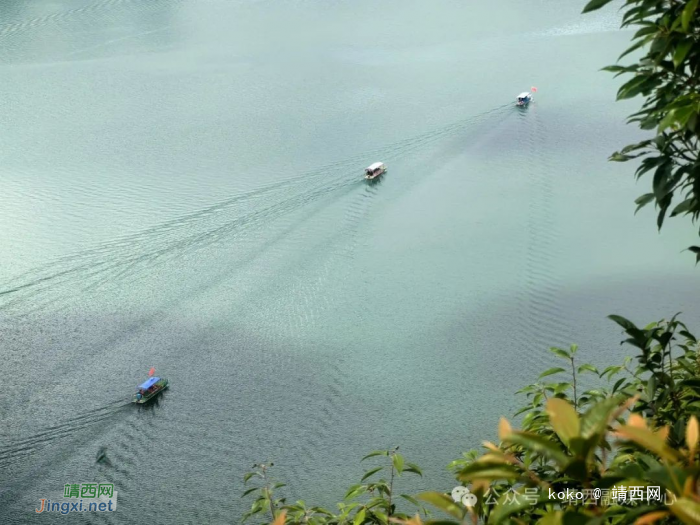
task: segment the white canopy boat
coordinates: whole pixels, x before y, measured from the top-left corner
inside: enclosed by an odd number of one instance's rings
[[[524,92],[518,95],[516,101],[516,105],[519,106],[525,106],[529,104],[533,99],[533,93],[537,89],[533,88],[532,87],[532,92]]]
[[[369,180],[373,180],[385,173],[387,169],[384,163],[380,162],[376,162],[371,165],[365,169],[365,179]]]

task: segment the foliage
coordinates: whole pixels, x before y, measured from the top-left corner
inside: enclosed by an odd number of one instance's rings
[[[484,442],[485,452],[470,451],[450,465],[459,483],[469,487],[464,490],[475,497],[466,504],[440,492],[424,492],[415,496],[399,495],[406,504],[414,505],[427,518],[431,517],[423,502],[448,515],[450,520],[430,518],[425,522],[434,525],[477,523],[598,524],[676,522],[700,525],[700,500],[698,455],[700,400],[700,360],[698,341],[676,317],[641,328],[621,316],[609,316],[626,334],[623,343],[638,349],[637,357],[600,370],[591,364],[577,364],[578,346],[550,349],[566,365],[544,371],[537,382],[520,390],[528,402],[517,414],[525,414],[518,431],[503,417],[498,428],[499,443]],[[421,525],[419,514],[412,518],[397,509],[395,482],[403,473],[422,474],[418,466],[404,461],[397,448],[369,453],[363,460],[383,458],[384,462],[366,471],[359,483],[351,486],[335,512],[298,501],[290,505],[274,494],[282,486],[269,478],[267,465],[257,465],[244,481],[257,480],[257,484],[243,495],[256,494],[247,518],[266,515],[278,525],[300,524],[325,525],[348,524],[354,525],[400,523],[406,525]],[[581,390],[583,373],[602,385]],[[566,499],[578,493],[583,499]]]
[[[509,422],[502,418],[498,431],[500,444],[484,443],[487,452],[480,456],[473,451],[451,465],[459,481],[470,485],[471,492],[477,495],[477,504],[466,510],[473,518],[473,522],[502,523],[651,523],[661,520],[700,524],[700,492],[698,488],[698,422],[700,387],[697,340],[676,317],[640,328],[620,316],[610,317],[624,329],[627,343],[640,350],[635,367],[629,358],[621,366],[611,366],[600,372],[589,363],[571,368],[570,380],[563,382],[538,382],[522,390],[529,400],[520,430],[513,430]],[[608,381],[610,387],[586,390],[576,399],[576,377],[582,373],[590,373]],[[577,347],[573,346],[567,350],[553,348],[551,352],[574,365]],[[582,500],[568,501],[552,494],[566,495],[567,491],[584,495]],[[660,501],[647,501],[649,487],[658,487]],[[539,379],[566,373],[566,368],[546,370]],[[623,505],[616,499],[624,494],[627,501]],[[635,490],[634,502],[628,496]]]
[[[422,476],[421,469],[413,463],[407,462],[398,452],[399,446],[389,450],[380,450],[372,452],[363,458],[362,461],[374,458],[384,458],[383,462],[365,472],[358,484],[353,485],[348,489],[343,502],[337,504],[338,512],[334,513],[321,507],[308,507],[304,501],[300,500],[290,505],[285,504],[285,498],[275,499],[274,491],[284,485],[272,481],[267,474],[268,467],[264,465],[254,465],[254,470],[245,475],[244,482],[258,478],[259,484],[244,492],[243,497],[253,493],[255,497],[249,512],[244,516],[244,520],[256,516],[262,517],[267,514],[275,521],[282,517],[282,523],[301,523],[314,525],[367,524],[376,524],[387,525],[390,520],[408,520],[409,516],[397,510],[397,496],[426,514],[426,510],[421,503],[410,495],[396,493],[395,484],[400,476],[407,473]]]
[[[637,210],[653,201],[658,209],[657,225],[660,230],[669,210],[670,216],[689,215],[695,221],[700,215],[700,20],[698,14],[698,0],[625,0],[622,26],[638,28],[632,39],[633,45],[618,57],[621,59],[638,50],[644,50],[641,57],[629,65],[612,65],[603,69],[621,75],[633,75],[618,91],[617,100],[628,99],[641,95],[646,98],[640,110],[629,117],[628,122],[635,122],[643,130],[656,130],[653,137],[625,147],[611,156],[611,160],[622,162],[637,158],[643,158],[636,172],[636,178],[653,171],[652,191],[641,196],[636,200]],[[612,0],[590,0],[583,12],[594,11]],[[700,261],[700,247],[693,245],[689,249],[696,254],[696,261]],[[674,199],[678,202],[671,210]]]
[[[244,497],[250,494],[255,494],[256,496],[249,512],[244,515],[243,520],[244,521],[253,516],[263,513],[269,513],[271,518],[274,520],[280,508],[284,503],[285,499],[276,499],[274,493],[277,489],[282,488],[284,484],[273,481],[268,474],[268,470],[275,465],[271,462],[267,464],[254,464],[251,471],[244,475],[244,484],[251,482],[256,483],[253,487],[246,490],[243,494]]]

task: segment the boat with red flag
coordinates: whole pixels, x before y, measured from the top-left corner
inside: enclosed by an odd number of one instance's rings
[[[527,106],[534,98],[533,94],[537,91],[537,87],[531,87],[531,92],[524,92],[518,95],[516,99],[516,106]]]
[[[151,368],[149,372],[149,378],[145,382],[138,386],[138,391],[132,396],[132,403],[141,404],[147,403],[156,397],[168,387],[168,379],[155,376],[155,369]]]

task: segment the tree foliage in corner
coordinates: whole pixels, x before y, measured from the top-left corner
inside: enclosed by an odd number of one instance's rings
[[[610,160],[623,162],[636,158],[643,158],[636,172],[637,179],[653,171],[652,191],[636,198],[637,210],[653,201],[658,209],[657,225],[660,230],[669,211],[671,216],[690,215],[695,222],[700,215],[700,73],[700,21],[698,17],[699,0],[625,0],[622,27],[638,27],[632,39],[633,44],[619,57],[618,61],[636,51],[641,50],[639,59],[628,65],[617,64],[603,68],[618,75],[633,75],[619,90],[617,100],[628,99],[641,95],[646,98],[640,110],[629,117],[628,122],[636,122],[642,130],[657,130],[654,137],[625,147],[611,156]],[[591,0],[584,9],[584,13],[601,8],[613,0]],[[696,262],[700,260],[700,246],[691,246],[690,250],[696,254]]]
[[[498,427],[498,442],[483,442],[485,452],[469,451],[449,465],[459,485],[450,492],[426,491],[413,496],[397,491],[406,473],[422,476],[421,470],[398,453],[398,448],[374,451],[363,458],[375,463],[356,484],[349,487],[343,501],[329,509],[300,501],[290,504],[275,494],[283,485],[270,479],[268,471],[272,464],[254,465],[255,470],[245,475],[244,483],[253,485],[242,495],[255,497],[245,518],[275,525],[570,525],[677,524],[700,525],[700,342],[676,317],[640,327],[620,316],[609,316],[625,333],[625,343],[637,349],[636,360],[630,357],[622,364],[601,369],[578,362],[578,346],[550,349],[563,366],[542,371],[537,382],[521,390],[528,401],[518,414],[525,414],[517,430],[503,417]],[[595,379],[587,382],[582,374]],[[587,383],[594,388],[581,388]]]

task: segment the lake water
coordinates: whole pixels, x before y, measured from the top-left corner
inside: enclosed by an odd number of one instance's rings
[[[360,458],[371,450],[399,444],[406,457],[424,467],[424,478],[404,485],[406,492],[453,487],[447,463],[494,434],[498,418],[520,406],[514,392],[556,362],[546,348],[578,342],[582,358],[599,365],[617,362],[630,351],[618,345],[620,332],[605,316],[616,312],[643,324],[681,310],[690,324],[698,313],[692,256],[679,252],[692,242],[693,230],[671,223],[657,235],[651,208],[633,217],[633,200],[650,182],[634,185],[632,166],[607,163],[609,153],[639,137],[623,120],[639,103],[614,103],[618,81],[598,69],[614,61],[632,36],[619,30],[615,8],[582,17],[580,2],[469,2],[270,0],[4,0],[0,5],[0,250],[0,523],[57,522],[64,516],[34,513],[41,498],[61,498],[65,483],[112,482],[119,493],[118,511],[105,516],[83,515],[73,521],[117,523],[234,523],[246,509],[241,478],[254,462],[272,460],[287,497],[331,506],[361,474]],[[172,387],[151,409],[138,410],[127,401],[152,365]],[[376,160],[390,168],[379,184],[366,185],[361,170]],[[537,85],[536,102],[524,110],[513,107],[514,96]],[[94,461],[100,447],[107,447],[108,464]]]

